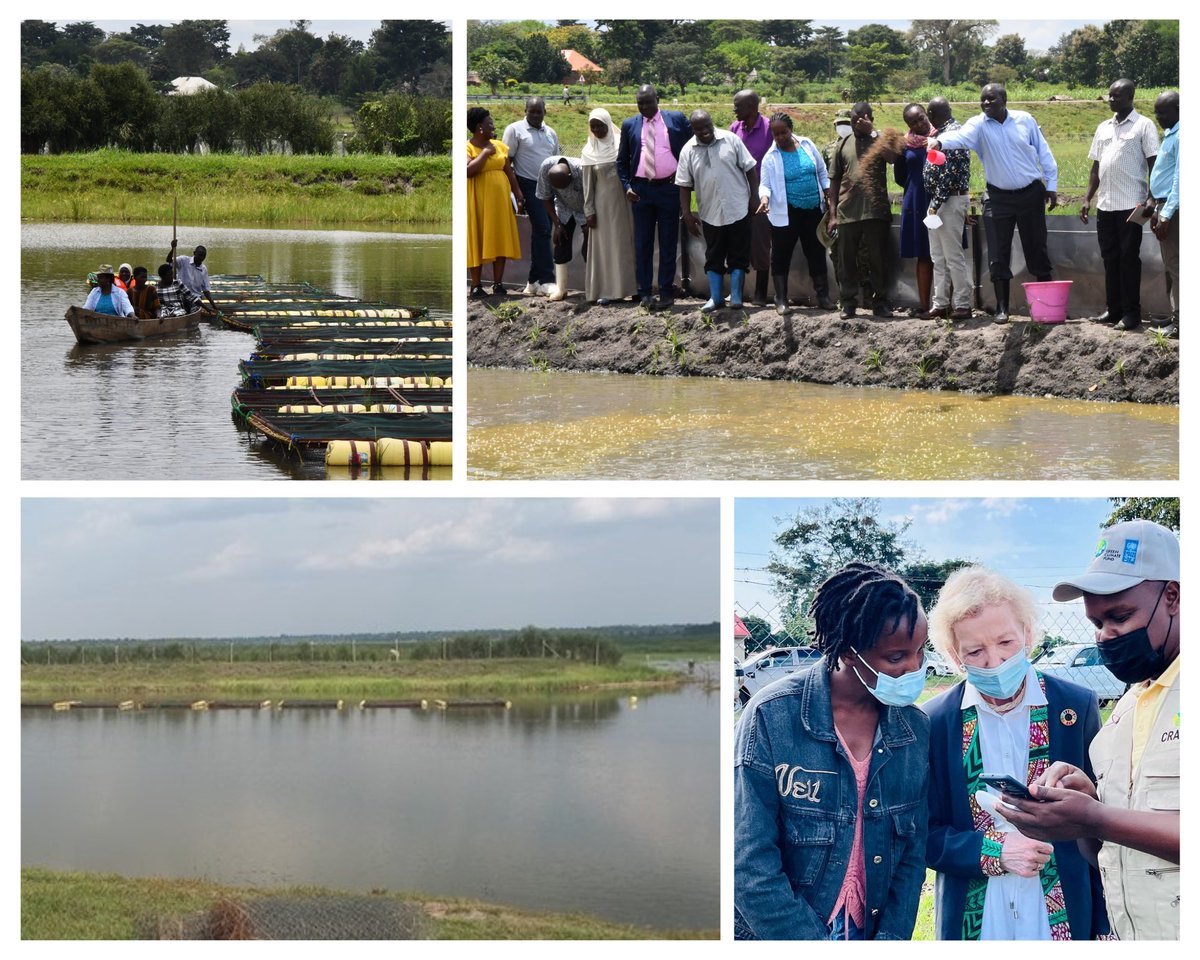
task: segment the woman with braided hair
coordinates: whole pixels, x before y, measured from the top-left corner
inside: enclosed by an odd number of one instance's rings
[[[914,704],[924,687],[927,623],[918,597],[899,576],[876,566],[851,562],[818,586],[808,612],[814,623],[813,646],[824,654],[824,662],[763,687],[746,705],[735,735],[735,936],[739,939],[911,939],[925,868],[929,720]]]

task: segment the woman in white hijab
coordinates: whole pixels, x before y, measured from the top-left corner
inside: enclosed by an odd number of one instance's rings
[[[607,110],[598,107],[589,113],[589,137],[581,153],[585,210],[589,232],[585,285],[585,299],[604,305],[613,300],[622,300],[636,293],[637,288],[634,257],[634,240],[631,210],[616,170],[618,133]]]

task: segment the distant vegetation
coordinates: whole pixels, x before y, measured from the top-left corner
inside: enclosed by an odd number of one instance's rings
[[[533,658],[610,665],[619,664],[624,654],[640,656],[717,657],[719,650],[719,623],[638,626],[624,625],[551,631],[530,625],[519,630],[427,631],[400,633],[218,638],[166,638],[146,641],[125,638],[46,641],[26,641],[21,644],[21,663],[34,665],[196,662],[258,663],[298,661],[329,663],[446,660],[473,660]]]
[[[184,20],[174,24],[139,24],[124,33],[107,33],[90,22],[67,23],[61,28],[49,21],[25,20],[21,26],[21,151],[63,153],[111,147],[140,152],[330,153],[336,151],[421,155],[445,153],[450,135],[450,32],[444,23],[424,20],[383,20],[367,43],[334,33],[323,39],[310,33],[306,19],[261,40],[256,50],[229,52],[229,30],[225,20]],[[203,78],[214,87],[189,95],[170,95],[174,79]]]
[[[761,94],[785,102],[847,102],[905,96],[927,100],[931,85],[951,98],[962,84],[977,89],[986,82],[1051,84],[1060,90],[1104,87],[1123,76],[1146,88],[1177,86],[1179,75],[1179,22],[1175,20],[1115,20],[1066,32],[1046,51],[1029,50],[1020,34],[999,35],[996,20],[912,20],[908,31],[868,22],[844,32],[837,26],[814,27],[812,20],[630,20],[600,19],[593,27],[576,20],[470,21],[467,33],[469,66],[492,93],[561,84],[567,71],[559,50],[575,49],[600,69],[583,71],[584,88],[594,95],[601,84],[619,94],[645,82],[656,82],[663,94],[726,93],[751,85]]]

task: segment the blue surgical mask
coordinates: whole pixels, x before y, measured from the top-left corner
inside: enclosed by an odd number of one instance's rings
[[[851,663],[851,668],[860,681],[880,702],[886,705],[900,707],[914,704],[923,691],[926,678],[926,659],[923,655],[921,666],[918,669],[897,678],[875,671],[853,647],[849,648],[876,677],[876,684],[873,688],[865,682],[855,666]]]
[[[1023,646],[1018,652],[1005,661],[995,667],[985,668],[964,664],[967,677],[980,693],[992,698],[1004,700],[1012,697],[1016,694],[1027,675],[1029,663]]]

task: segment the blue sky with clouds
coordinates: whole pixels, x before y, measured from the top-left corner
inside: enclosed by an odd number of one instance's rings
[[[353,498],[24,500],[22,504],[22,639],[258,635],[518,627],[531,623],[546,627],[714,621],[719,617],[719,511],[716,499]]]
[[[1054,604],[1049,593],[1058,580],[1086,569],[1099,537],[1101,523],[1112,509],[1108,499],[963,498],[882,498],[879,518],[892,521],[912,520],[907,537],[918,545],[929,560],[966,559],[997,569],[1030,589],[1043,612],[1083,607],[1078,601],[1070,605]],[[775,518],[789,518],[807,507],[829,502],[823,499],[737,499],[735,506],[735,609],[749,611],[758,606],[758,615],[777,606],[769,585],[770,577],[761,570],[769,561],[774,535],[782,526]]]

